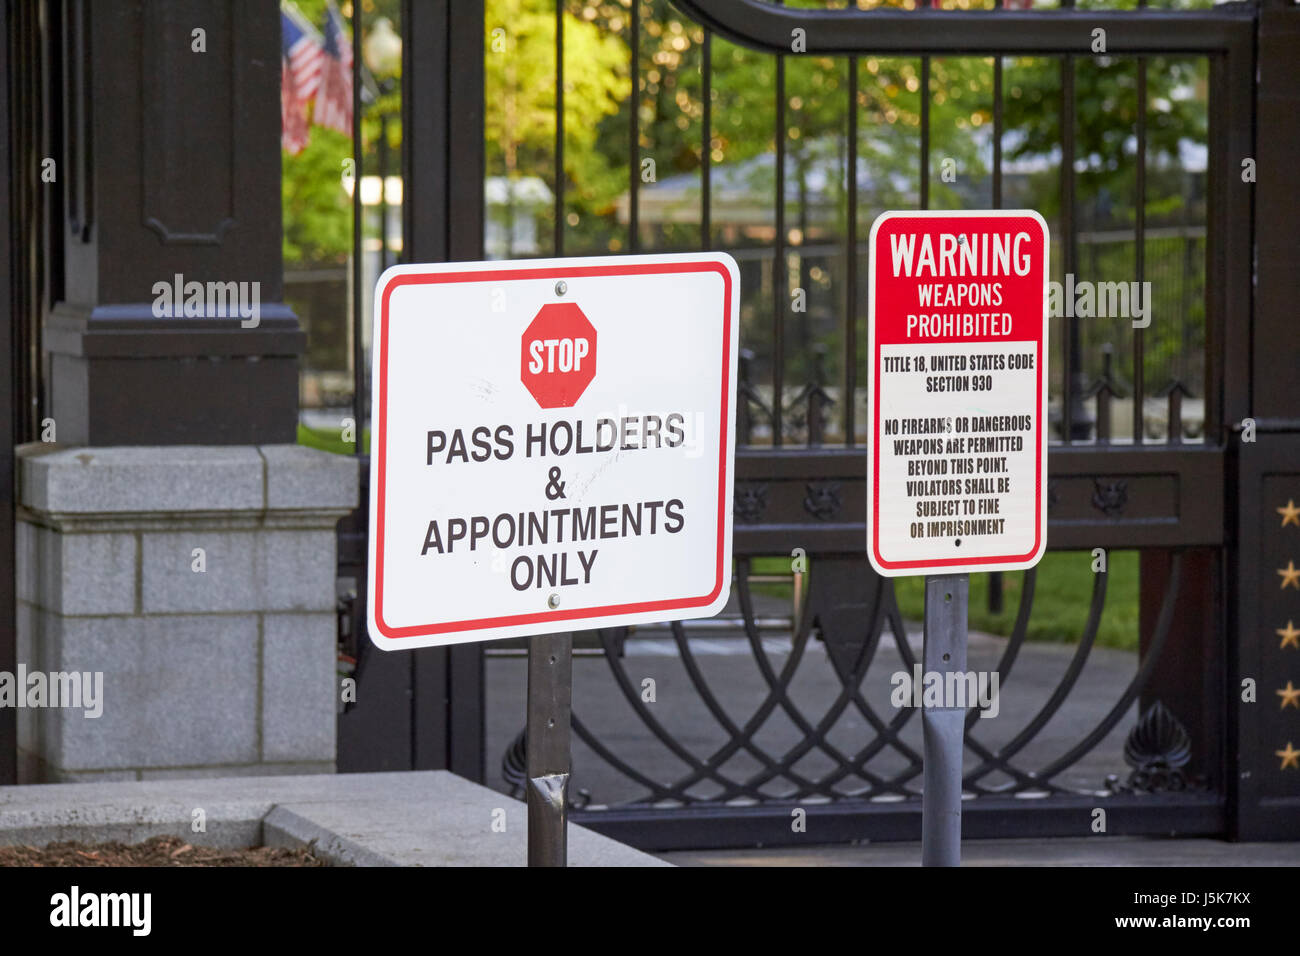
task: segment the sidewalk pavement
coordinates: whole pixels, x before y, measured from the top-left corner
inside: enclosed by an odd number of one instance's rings
[[[1131,866],[1200,867],[1300,866],[1300,843],[1233,843],[1217,840],[1094,836],[1090,838],[987,840],[964,842],[961,858],[964,866],[1042,866],[1065,867],[1088,866],[1127,867]],[[677,866],[809,866],[828,867],[920,866],[921,844],[900,842],[850,846],[836,845],[745,850],[680,851],[657,854]]]

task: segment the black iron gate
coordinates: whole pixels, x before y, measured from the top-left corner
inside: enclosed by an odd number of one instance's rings
[[[935,10],[812,11],[725,0],[682,0],[677,6],[714,33],[776,55],[775,267],[771,274],[771,385],[765,402],[754,382],[745,380],[736,492],[736,582],[745,634],[766,686],[743,720],[730,717],[691,660],[690,640],[679,624],[672,635],[692,682],[729,739],[699,754],[675,741],[644,702],[608,642],[606,658],[635,713],[688,767],[670,784],[653,781],[603,743],[576,711],[575,731],[585,744],[645,788],[631,803],[574,814],[584,824],[637,843],[657,847],[791,841],[791,813],[802,808],[821,840],[918,838],[920,754],[901,734],[914,711],[880,712],[864,696],[860,687],[882,641],[893,641],[908,672],[915,661],[890,583],[874,576],[862,553],[866,459],[856,442],[859,333],[862,325],[857,215],[846,217],[843,385],[835,410],[816,361],[803,390],[787,398],[784,343],[791,314],[784,263],[805,253],[786,244],[787,54],[847,56],[849,102],[857,104],[861,56],[920,56],[919,206],[929,207],[932,169],[929,128],[932,57],[993,56],[992,206],[1002,205],[1003,57],[1054,55],[1060,62],[1060,204],[1055,223],[1063,274],[1081,273],[1075,184],[1076,62],[1101,30],[1109,56],[1137,56],[1137,101],[1146,103],[1147,55],[1174,53],[1208,58],[1211,85],[1208,225],[1204,384],[1190,383],[1205,398],[1204,432],[1196,446],[1184,442],[1179,405],[1189,383],[1159,382],[1170,403],[1164,441],[1146,440],[1143,329],[1134,330],[1131,379],[1133,439],[1121,447],[1110,442],[1110,404],[1122,390],[1109,362],[1090,389],[1084,376],[1078,320],[1064,328],[1056,437],[1050,458],[1050,542],[1053,549],[1141,548],[1145,616],[1139,669],[1096,720],[1055,758],[1027,762],[1022,753],[1067,700],[1089,656],[1105,609],[1108,573],[1094,575],[1090,611],[1058,687],[1015,735],[995,748],[981,742],[976,711],[967,720],[967,835],[1084,835],[1091,808],[1106,806],[1122,832],[1211,833],[1224,831],[1222,642],[1203,640],[1223,615],[1221,566],[1227,422],[1243,417],[1242,396],[1223,389],[1245,352],[1227,337],[1228,303],[1249,303],[1250,192],[1240,184],[1235,158],[1250,153],[1250,125],[1226,119],[1248,115],[1252,73],[1250,9],[1236,5],[1205,11],[992,11],[974,14]],[[749,583],[753,556],[790,553],[797,545],[807,553],[811,579],[791,647],[781,668],[774,667],[760,637]],[[1144,715],[1127,740],[1135,772],[1128,782],[1070,787],[1060,777],[1125,718],[1137,700]],[[841,685],[837,697],[812,711],[793,702],[789,690],[814,633],[819,636]],[[1138,109],[1133,272],[1144,281],[1146,109]],[[1016,624],[995,668],[1008,687],[1033,608],[1036,575],[1025,573]],[[776,712],[794,723],[803,738],[776,751],[756,747],[755,734]],[[858,109],[849,109],[846,166],[849,210],[857,210]],[[851,710],[870,728],[856,748],[833,745],[828,731]],[[1201,687],[1157,677],[1157,667],[1172,657],[1207,676]],[[822,448],[828,413],[842,416],[842,448]],[[902,766],[875,773],[872,762],[891,750]],[[753,447],[755,426],[767,425],[768,448]],[[812,753],[822,758],[820,774],[799,771]],[[727,769],[738,752],[750,756],[741,774]],[[807,448],[791,449],[787,438],[801,431]],[[710,192],[703,188],[703,222],[709,223]],[[709,150],[704,150],[702,178],[709,182]],[[633,209],[639,182],[629,178]],[[703,69],[710,70],[707,33]]]
[[[985,58],[992,75],[990,182],[978,205],[1003,206],[1016,197],[1004,154],[1019,133],[1007,119],[1015,57],[1049,58],[1059,70],[1058,100],[1034,108],[1056,118],[1059,191],[1052,214],[1054,277],[1105,274],[1107,232],[1078,208],[1078,180],[1097,144],[1087,135],[1115,104],[1078,99],[1087,60],[1126,63],[1137,108],[1119,143],[1136,168],[1127,214],[1127,276],[1140,284],[1168,264],[1153,261],[1167,238],[1185,267],[1176,317],[1184,343],[1177,360],[1153,362],[1156,339],[1140,325],[1124,336],[1119,363],[1067,312],[1055,332],[1054,439],[1049,458],[1049,544],[1054,552],[1136,551],[1138,653],[1134,669],[1054,753],[1040,754],[1044,728],[1062,718],[1095,654],[1113,583],[1104,567],[1070,585],[1091,597],[1056,685],[1015,730],[990,743],[973,711],[967,724],[967,836],[1087,835],[1097,807],[1110,811],[1109,833],[1293,835],[1295,820],[1251,803],[1261,794],[1300,796],[1259,736],[1273,719],[1239,711],[1235,690],[1261,644],[1241,630],[1241,599],[1267,571],[1257,555],[1235,545],[1244,513],[1231,509],[1232,492],[1266,476],[1243,458],[1257,428],[1288,442],[1297,416],[1249,417],[1262,405],[1258,376],[1279,382],[1278,360],[1250,329],[1280,327],[1253,318],[1254,244],[1283,244],[1284,234],[1255,234],[1253,177],[1258,36],[1277,36],[1275,58],[1296,54],[1294,10],[1235,2],[1196,9],[1003,9],[811,10],[749,0],[675,0],[695,31],[702,88],[695,247],[734,249],[751,293],[738,415],[733,643],[745,648],[762,681],[739,710],[707,675],[694,648],[718,633],[678,622],[658,638],[679,663],[714,737],[705,745],[688,739],[643,698],[640,674],[628,668],[627,632],[594,632],[588,642],[641,730],[675,758],[680,771],[670,779],[609,739],[576,700],[573,728],[586,756],[631,784],[612,799],[588,792],[574,810],[575,821],[638,845],[658,848],[788,842],[815,827],[818,841],[918,837],[920,759],[911,708],[887,712],[863,690],[864,678],[885,647],[910,671],[915,658],[894,586],[872,573],[864,554],[865,452],[861,445],[864,318],[859,180],[871,161],[858,150],[873,116],[860,107],[878,57],[912,58],[917,75],[916,183],[904,200],[929,208],[941,182],[931,144],[934,63],[945,58]],[[406,4],[406,259],[478,258],[484,249],[481,192],[484,156],[472,133],[482,119],[482,10],[478,4]],[[716,38],[772,58],[771,242],[738,250],[724,234],[712,204],[729,171],[715,164],[714,47]],[[412,739],[426,733],[434,746],[407,766],[447,766],[479,778],[500,759],[507,785],[522,765],[521,739],[484,755],[484,658],[482,648],[418,652],[393,685],[410,694]],[[819,245],[808,240],[802,213],[807,183],[788,178],[793,121],[786,62],[799,57],[829,58],[843,66],[846,134],[839,160],[848,211],[841,235]],[[1203,64],[1207,118],[1202,175],[1188,178],[1188,202],[1204,211],[1201,221],[1148,228],[1148,144],[1165,108],[1151,104],[1152,73],[1177,59]],[[654,110],[642,76],[642,29],[658,34],[670,11],[664,2],[621,3],[635,86],[627,116],[626,252],[643,250],[642,105]],[[1039,575],[988,581],[990,603],[1008,586],[1019,595],[1018,611],[992,668],[1014,695],[1013,671],[1025,658]],[[836,318],[832,346],[794,325],[791,292],[817,283],[818,255],[839,257],[830,309]],[[776,650],[759,600],[775,555],[789,562],[793,551],[806,562],[791,584],[795,606]],[[553,255],[568,254],[563,94],[552,168]],[[1089,784],[1071,772],[1105,740],[1125,730],[1118,773]],[[791,691],[815,651],[836,675],[833,694],[810,707]],[[555,89],[563,89],[565,3],[556,10]],[[1295,141],[1295,113],[1271,103],[1267,114],[1287,127],[1278,142]],[[788,731],[778,747],[762,741],[763,729],[778,719]],[[859,732],[850,744],[834,731],[850,717]],[[509,657],[511,651],[490,647],[487,668]],[[792,810],[806,813],[807,830],[791,829]],[[1131,423],[1114,427],[1119,407],[1128,407]],[[655,250],[674,247],[658,233]]]
[[[620,249],[728,248],[742,264],[745,303],[735,511],[736,603],[720,632],[690,621],[657,633],[596,632],[579,642],[607,672],[598,687],[623,702],[635,732],[618,732],[580,696],[576,702],[578,822],[647,847],[915,837],[919,826],[919,758],[911,709],[887,710],[869,686],[873,662],[913,663],[900,589],[872,574],[864,555],[865,460],[860,438],[865,329],[863,225],[880,206],[1015,205],[1025,180],[1052,173],[1056,276],[1113,279],[1115,245],[1127,256],[1124,279],[1180,274],[1161,325],[1093,332],[1069,313],[1058,320],[1048,540],[1054,552],[1138,551],[1136,571],[1049,582],[1045,570],[987,583],[991,603],[1004,587],[1019,598],[1010,635],[992,645],[991,669],[1012,694],[1032,652],[1035,610],[1061,588],[1090,595],[1050,691],[995,735],[973,715],[967,733],[966,835],[1087,835],[1096,808],[1111,811],[1108,832],[1300,837],[1300,628],[1300,402],[1295,396],[1296,229],[1300,200],[1288,172],[1300,150],[1300,16],[1294,3],[1266,0],[1155,9],[1140,1],[1009,10],[1025,0],[940,0],[942,9],[904,0],[870,9],[812,9],[746,0],[562,0],[554,9],[556,144],[550,159],[552,255],[579,254],[570,201],[583,187],[565,167],[565,20],[614,24],[627,42],[632,92],[621,130],[601,129],[626,144],[626,193],[609,216]],[[0,497],[12,501],[12,445],[34,437],[42,404],[40,330],[59,245],[45,242],[66,211],[31,183],[68,132],[45,115],[79,66],[54,43],[65,7],[5,1],[0,98],[0,295],[5,405],[0,411]],[[404,257],[408,262],[482,258],[485,252],[484,59],[491,51],[483,0],[402,0]],[[520,757],[512,729],[488,742],[490,672],[511,665],[510,649],[473,646],[368,658],[359,673],[359,705],[340,717],[340,769],[446,768],[505,788]],[[988,182],[973,194],[950,187],[935,125],[946,62],[976,58],[990,70]],[[697,96],[686,92],[695,218],[683,221],[645,177],[645,127],[666,100],[658,55],[680,49],[694,56]],[[746,107],[721,85],[723,47],[765,58],[747,104],[771,107],[770,150],[747,167],[728,162],[718,141]],[[797,148],[803,115],[792,77],[811,58],[831,62],[835,81],[816,95],[843,98],[843,133],[827,166]],[[1138,581],[1132,674],[1100,684],[1106,697],[1074,711],[1118,592]],[[0,670],[15,669],[12,507],[0,522]],[[693,724],[644,699],[642,653],[651,646],[681,667],[677,707]],[[1076,201],[1093,168],[1126,158],[1134,171],[1131,192],[1109,197],[1109,217]],[[1184,94],[1205,103],[1205,129],[1160,159],[1150,145],[1172,134]],[[364,580],[365,510],[339,531],[341,575]],[[900,187],[864,193],[887,152],[902,148],[916,155],[915,175]],[[1151,193],[1178,167],[1187,221],[1153,220]],[[739,698],[703,657],[716,644],[755,669]],[[866,93],[882,83],[906,83],[915,112],[897,122]],[[817,236],[816,189],[843,190],[841,226]],[[1123,97],[1081,96],[1095,70],[1123,64]],[[1024,85],[1016,63],[1026,57],[1050,63],[1058,78],[1047,95]],[[13,712],[0,709],[0,783],[15,779]],[[1057,145],[1027,168],[1018,152],[1035,122]],[[734,198],[738,174],[764,184],[768,203],[758,221],[744,219],[760,202]],[[816,663],[831,677],[810,705],[797,686]],[[642,742],[656,742],[678,762],[672,772],[643,760]],[[1120,735],[1112,780],[1088,762]],[[820,297],[817,323],[790,306],[795,291]],[[771,578],[780,576],[789,613],[774,613]],[[878,71],[878,58],[907,59],[905,72]],[[366,421],[364,371],[358,375],[357,422]],[[773,575],[774,557],[795,572]],[[1165,356],[1169,328],[1181,342]]]

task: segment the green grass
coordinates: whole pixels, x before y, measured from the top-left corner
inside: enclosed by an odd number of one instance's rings
[[[309,427],[299,422],[297,433],[297,443],[310,447],[337,454],[350,455],[355,453],[355,448],[352,443],[344,442],[341,438],[341,429],[335,428],[326,429]],[[363,451],[368,452],[370,443],[370,429],[365,429],[362,435]]]
[[[1038,567],[1033,604],[1026,635],[1029,641],[1074,642],[1083,634],[1095,582],[1091,552],[1056,552],[1045,555]],[[1132,650],[1138,647],[1138,553],[1133,551],[1109,551],[1106,599],[1097,635],[1097,645]],[[970,629],[1009,636],[1018,612],[1024,572],[1003,573],[1003,611],[997,615],[988,613],[988,574],[972,574],[968,617]],[[924,579],[920,577],[895,578],[895,592],[903,617],[919,620],[923,618],[924,598]]]
[[[1090,552],[1049,552],[1038,565],[1034,599],[1026,635],[1028,641],[1073,643],[1079,639],[1086,624],[1095,578],[1091,568],[1093,560]],[[1096,640],[1097,645],[1129,650],[1138,649],[1139,604],[1138,551],[1112,551],[1107,554],[1108,566],[1107,594]],[[968,620],[970,629],[1009,637],[1019,609],[1023,572],[1003,573],[1003,612],[992,614],[988,613],[988,574],[971,574]],[[924,619],[924,577],[893,578],[897,601],[904,617],[916,621]],[[765,557],[752,560],[752,574],[790,574],[790,557]],[[753,590],[775,596],[789,596],[789,586],[758,584]],[[815,576],[815,559],[809,558],[809,576]]]

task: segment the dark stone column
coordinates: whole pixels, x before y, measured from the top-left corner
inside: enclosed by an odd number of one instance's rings
[[[1294,81],[1295,62],[1300,61],[1300,10],[1290,4],[1269,3],[1260,11],[1257,45],[1255,184],[1231,184],[1228,188],[1253,190],[1256,233],[1256,284],[1250,343],[1250,430],[1240,422],[1230,440],[1233,453],[1232,487],[1236,524],[1229,556],[1231,596],[1228,636],[1229,816],[1231,835],[1241,840],[1300,839],[1300,704],[1293,693],[1300,680],[1300,576],[1300,512],[1300,399],[1295,368],[1300,341],[1294,306],[1300,298],[1300,272],[1295,263],[1300,203],[1293,180],[1294,157],[1300,148],[1300,91]],[[1255,703],[1242,701],[1243,680],[1255,681]],[[1244,155],[1224,159],[1238,176]],[[1229,333],[1245,337],[1244,326]]]
[[[61,297],[46,320],[43,343],[49,355],[50,407],[60,444],[254,444],[295,441],[299,359],[306,340],[292,312],[283,304],[280,183],[280,26],[277,5],[253,0],[144,0],[109,3],[68,0],[62,25],[64,149],[57,178],[66,209]],[[173,286],[201,282],[204,300],[171,304],[159,300],[161,284]],[[232,292],[243,292],[244,313],[221,299]],[[196,30],[202,30],[203,53],[196,50]]]

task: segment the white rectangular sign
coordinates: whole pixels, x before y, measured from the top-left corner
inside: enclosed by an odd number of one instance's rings
[[[1007,211],[886,212],[875,221],[870,235],[868,428],[869,436],[867,533],[869,560],[881,575],[892,576],[1023,569],[1037,564],[1046,548],[1048,340],[1047,301],[1049,230],[1038,212]]]
[[[367,622],[373,643],[390,650],[713,615],[725,605],[730,589],[739,275],[734,261],[724,253],[402,265],[385,271],[376,288],[372,372],[371,519]]]

